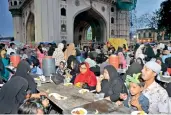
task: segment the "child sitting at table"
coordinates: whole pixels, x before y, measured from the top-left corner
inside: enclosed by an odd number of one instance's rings
[[[149,102],[148,98],[143,95],[142,92],[145,84],[142,78],[141,79],[141,75],[140,73],[138,74],[133,74],[133,76],[129,76],[129,74],[126,79],[126,83],[129,88],[129,93],[131,94],[126,95],[122,94],[120,95],[120,99],[124,100],[123,104],[125,105],[123,106],[126,106],[132,109],[133,110],[143,111],[147,113],[148,113],[149,106]],[[120,105],[123,103],[119,101],[115,103],[118,105]]]
[[[64,75],[65,71],[67,65],[65,60],[61,61],[59,66],[56,71],[56,73],[62,76]]]
[[[45,114],[49,114],[47,112],[47,107],[49,107],[49,100],[48,99],[40,100],[42,99],[37,99],[31,98],[33,99],[29,99],[24,102],[19,108],[18,110],[18,114],[43,114],[41,115]]]

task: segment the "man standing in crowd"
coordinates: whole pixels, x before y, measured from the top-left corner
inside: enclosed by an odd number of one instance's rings
[[[149,109],[149,113],[151,114],[168,113],[169,113],[169,105],[168,101],[169,99],[167,91],[163,88],[157,83],[155,81],[155,77],[159,74],[161,70],[161,66],[155,62],[153,61],[149,61],[151,62],[147,62],[144,67],[142,71],[142,77],[145,81],[145,86],[143,92],[143,93],[149,100],[150,104]]]

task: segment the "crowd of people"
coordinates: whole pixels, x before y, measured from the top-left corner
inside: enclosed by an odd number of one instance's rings
[[[6,48],[4,44],[0,44],[0,69],[1,77],[0,82],[4,84],[0,90],[0,114],[48,114],[50,105],[48,99],[41,97],[46,97],[46,93],[37,91],[37,86],[31,74],[43,75],[42,66],[42,60],[47,56],[55,58],[56,73],[58,77],[77,86],[79,85],[82,88],[90,90],[93,90],[97,93],[104,93],[104,98],[110,101],[114,102],[119,106],[123,105],[129,108],[134,111],[143,111],[150,114],[169,113],[171,112],[171,103],[169,103],[171,100],[171,83],[165,83],[156,78],[160,75],[171,75],[171,43],[166,45],[164,44],[157,44],[153,45],[147,44],[137,44],[134,46],[130,46],[127,48],[125,44],[121,47],[116,48],[112,46],[108,46],[103,44],[92,44],[89,46],[84,46],[83,48],[75,47],[74,43],[67,44],[65,42],[57,44],[51,43],[47,45],[41,43],[36,49],[36,51],[31,51],[29,47],[24,47],[20,49],[16,49],[14,42],[10,44],[9,48]],[[10,65],[9,57],[16,54],[20,55],[21,59],[20,63],[18,65],[15,73],[10,73],[6,68],[6,66]],[[118,56],[119,69],[124,69],[127,71],[124,73],[118,72],[118,68],[111,64],[109,57],[113,55]]]

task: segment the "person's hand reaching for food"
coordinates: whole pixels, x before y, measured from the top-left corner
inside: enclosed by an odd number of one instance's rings
[[[42,92],[35,94],[31,94],[31,97],[29,98],[41,98],[41,96],[46,96],[47,98],[47,93],[43,92]]]

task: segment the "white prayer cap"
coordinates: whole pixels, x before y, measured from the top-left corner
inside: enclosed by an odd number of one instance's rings
[[[145,66],[153,71],[158,74],[159,74],[161,70],[161,66],[157,63],[154,61],[150,61],[146,63]]]

